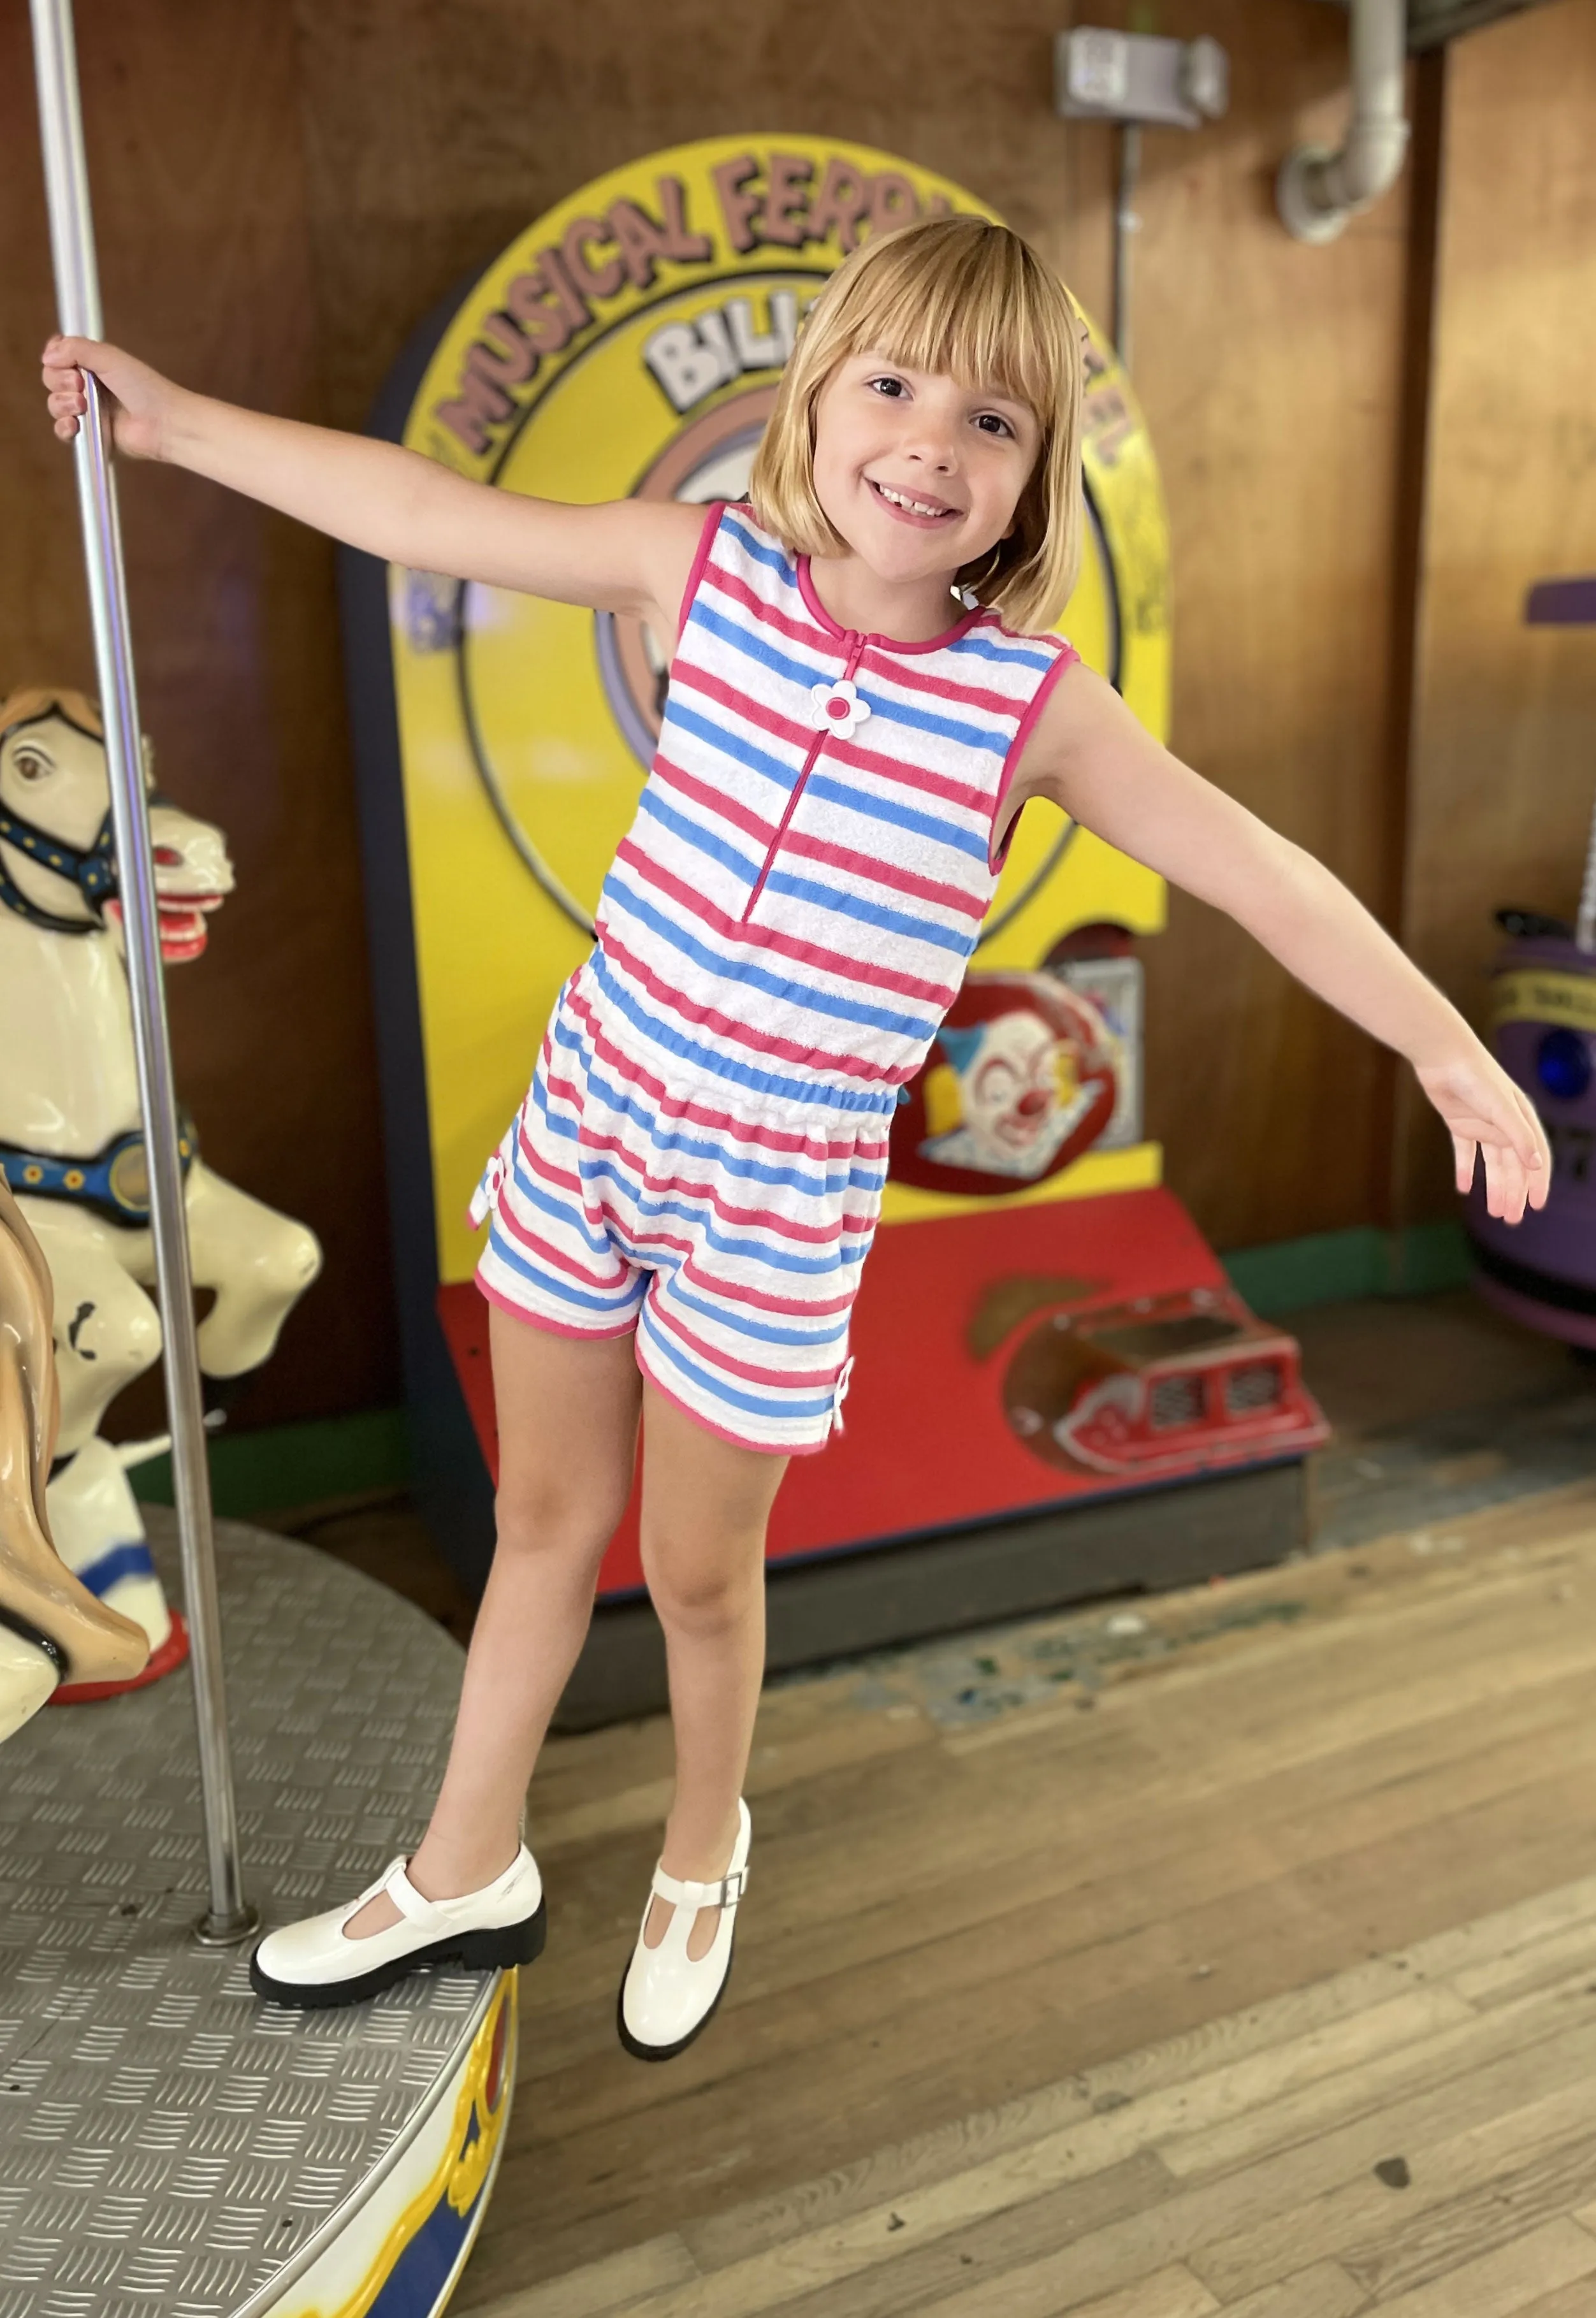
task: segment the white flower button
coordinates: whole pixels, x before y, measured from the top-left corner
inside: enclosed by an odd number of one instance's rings
[[[854,682],[844,679],[830,684],[818,683],[811,687],[814,720],[820,728],[845,738],[849,737],[871,714],[868,703],[860,698]]]

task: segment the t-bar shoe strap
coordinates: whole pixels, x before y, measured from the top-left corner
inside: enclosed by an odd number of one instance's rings
[[[682,1880],[668,1875],[661,1866],[657,1866],[651,1882],[654,1894],[676,1906],[695,1909],[737,1905],[748,1888],[749,1870],[746,1865],[713,1882]]]

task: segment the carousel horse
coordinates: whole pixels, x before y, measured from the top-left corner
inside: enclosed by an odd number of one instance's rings
[[[160,1316],[146,1290],[156,1280],[148,1183],[102,723],[93,704],[76,692],[31,688],[0,702],[0,1171],[53,1276],[59,1433],[48,1508],[61,1556],[92,1590],[141,1623],[154,1649],[146,1680],[183,1656],[183,1636],[167,1613],[125,1469],[134,1455],[98,1435],[109,1401],[159,1357]],[[268,1358],[287,1314],[320,1270],[320,1251],[309,1230],[241,1191],[204,1164],[186,1119],[179,1142],[193,1282],[215,1297],[197,1333],[201,1368],[212,1380],[237,1379]],[[198,957],[207,944],[207,921],[235,882],[221,831],[163,800],[151,786],[149,817],[162,954],[168,965]],[[94,1679],[75,1670],[73,1688]]]

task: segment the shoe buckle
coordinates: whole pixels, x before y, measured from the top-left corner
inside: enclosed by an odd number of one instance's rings
[[[748,1882],[748,1872],[746,1868],[731,1872],[722,1879],[721,1906],[737,1905],[742,1897]]]

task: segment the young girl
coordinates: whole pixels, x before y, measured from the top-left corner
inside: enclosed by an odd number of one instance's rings
[[[1547,1198],[1549,1156],[1535,1112],[1459,1017],[1334,877],[1163,750],[1051,628],[1072,590],[1080,530],[1080,320],[1057,279],[1014,233],[976,218],[953,216],[868,242],[829,280],[798,338],[742,504],[563,506],[473,484],[405,449],[242,411],[180,390],[112,346],[52,339],[43,366],[58,435],[76,433],[88,368],[108,390],[120,450],[189,467],[395,563],[638,615],[677,642],[659,754],[601,894],[595,948],[559,994],[526,1101],[478,1189],[501,1454],[497,1551],[473,1637],[449,1766],[423,1844],[352,1903],[265,1937],[251,1968],[259,1992],[300,2006],[348,2002],[445,1955],[475,1966],[531,1959],[543,1941],[542,1888],[520,1830],[528,1777],[588,1623],[601,1555],[628,1499],[641,1419],[645,1442],[642,1561],[668,1645],[677,1780],[659,1867],[619,1993],[620,2037],[641,2058],[668,2058],[703,2030],[724,1990],[751,1834],[741,1791],[762,1675],[764,1530],[788,1457],[823,1447],[847,1382],[848,1316],[881,1199],[890,1117],[960,985],[1018,813],[1036,795],[1237,920],[1311,988],[1406,1057],[1452,1134],[1460,1190],[1484,1154],[1491,1212],[1515,1219]]]

